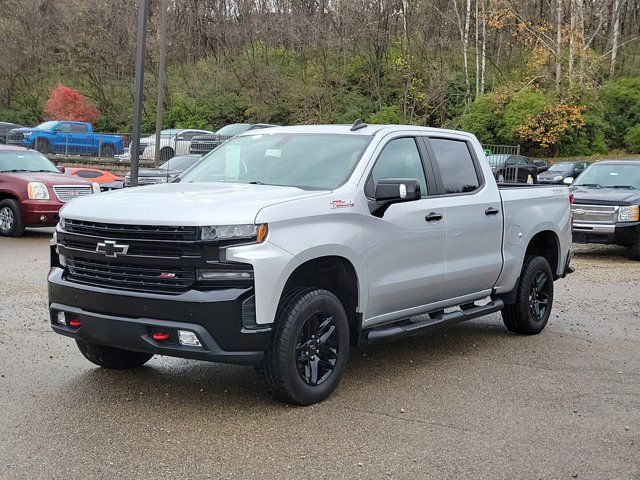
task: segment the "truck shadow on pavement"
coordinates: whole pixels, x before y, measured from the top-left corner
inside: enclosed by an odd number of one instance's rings
[[[77,396],[79,403],[101,409],[120,403],[127,405],[127,409],[146,408],[152,404],[155,411],[176,414],[176,409],[190,416],[198,411],[237,412],[244,410],[276,413],[287,407],[272,399],[251,366],[226,365],[166,357],[155,357],[147,366],[131,371],[110,371],[94,368],[76,376],[61,393],[68,401]],[[405,384],[418,381],[409,370],[418,368],[422,375],[436,374],[446,368],[447,364],[464,357],[485,356],[503,344],[508,351],[509,337],[523,339],[509,334],[497,315],[474,321],[433,332],[429,335],[409,338],[398,342],[352,349],[344,376],[335,394],[321,405],[337,401],[348,404],[361,395],[358,390],[376,388],[383,394],[388,394]]]

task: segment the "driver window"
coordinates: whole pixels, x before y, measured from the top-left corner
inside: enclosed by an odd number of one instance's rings
[[[400,138],[391,141],[386,145],[380,154],[372,170],[371,175],[373,182],[372,186],[375,190],[375,183],[382,179],[391,178],[398,178],[415,179],[419,181],[422,194],[427,196],[427,188],[425,174],[419,152],[414,138]]]

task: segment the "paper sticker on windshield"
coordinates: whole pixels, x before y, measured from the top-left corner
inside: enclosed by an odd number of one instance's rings
[[[618,172],[609,172],[609,175],[612,176],[618,176]]]
[[[350,208],[355,206],[355,204],[354,200],[332,200],[331,203],[331,207],[332,209],[339,208]]]
[[[265,153],[265,157],[273,157],[280,158],[281,156],[281,152],[283,152],[279,149],[267,149]]]

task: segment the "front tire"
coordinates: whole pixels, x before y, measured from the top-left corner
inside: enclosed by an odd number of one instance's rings
[[[506,306],[502,311],[502,318],[507,329],[516,334],[531,335],[540,333],[547,324],[553,304],[553,273],[545,257],[533,256],[526,258],[517,287],[516,302],[512,305]]]
[[[48,141],[49,140],[36,138],[34,147],[35,149],[36,150],[44,155],[50,154],[52,151],[50,142]]]
[[[636,243],[631,245],[627,247],[627,250],[628,256],[631,260],[640,261],[640,237],[636,242]]]
[[[346,312],[336,296],[327,290],[308,288],[300,288],[284,293],[276,317],[275,330],[271,345],[265,354],[265,358],[257,368],[258,374],[263,378],[270,393],[277,399],[289,404],[308,405],[326,400],[337,386],[347,363],[349,344],[349,327]]]
[[[17,237],[24,234],[25,228],[22,222],[19,205],[15,200],[10,199],[6,199],[0,202],[0,236],[11,237]]]
[[[152,358],[153,354],[130,351],[106,346],[80,340],[76,340],[77,346],[86,359],[99,366],[108,369],[122,370],[133,369],[141,366]]]
[[[172,148],[168,147],[165,147],[160,150],[160,160],[161,162],[165,162],[174,157],[174,152]]]

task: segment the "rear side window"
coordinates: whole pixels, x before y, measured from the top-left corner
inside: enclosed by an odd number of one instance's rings
[[[449,194],[471,192],[479,188],[480,183],[475,165],[466,142],[455,140],[433,138],[429,140],[435,155],[435,163],[439,170],[441,175],[444,193]]]
[[[71,132],[76,133],[87,133],[88,130],[86,125],[78,124],[72,124],[71,127]]]

